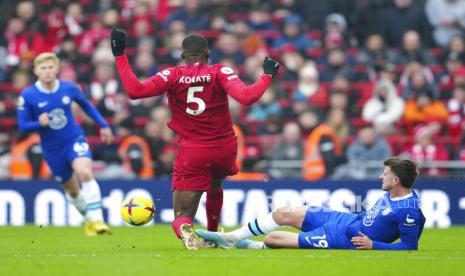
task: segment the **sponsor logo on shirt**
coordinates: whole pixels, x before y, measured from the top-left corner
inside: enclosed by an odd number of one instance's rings
[[[50,128],[54,129],[55,130],[61,129],[65,127],[67,123],[68,119],[67,118],[64,110],[60,108],[55,108],[57,109],[53,109],[50,113],[48,113],[50,119],[49,124]]]
[[[46,101],[44,102],[39,102],[38,105],[39,108],[42,108],[48,105],[48,102]]]
[[[416,226],[415,219],[411,218],[410,217],[408,213],[405,220],[404,226]]]

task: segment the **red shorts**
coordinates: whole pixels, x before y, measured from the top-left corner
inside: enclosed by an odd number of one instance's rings
[[[174,165],[174,170],[172,184],[172,190],[191,190],[210,191],[213,180],[220,180],[229,175],[236,175],[239,169],[236,164],[237,150],[237,141],[235,140],[227,142],[222,146],[208,147],[187,147],[181,145],[178,151]]]

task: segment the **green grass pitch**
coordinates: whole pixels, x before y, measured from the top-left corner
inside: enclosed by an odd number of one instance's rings
[[[186,251],[174,236],[169,225],[157,225],[152,227],[123,227],[113,228],[113,234],[108,236],[88,237],[84,235],[83,229],[74,227],[41,227],[36,226],[16,227],[0,227],[0,275],[138,275],[242,275],[358,275],[465,275],[465,227],[446,229],[426,229],[420,241],[420,250],[414,252],[320,250],[237,250],[212,249],[195,251]]]

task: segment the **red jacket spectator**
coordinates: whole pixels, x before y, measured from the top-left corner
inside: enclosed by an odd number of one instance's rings
[[[434,137],[440,129],[440,125],[436,123],[434,123],[427,125],[421,125],[417,127],[414,132],[415,134],[414,138],[416,143],[410,146],[405,149],[405,153],[409,155],[414,160],[418,162],[439,161],[449,160],[449,155],[444,145],[432,142]],[[422,174],[431,177],[435,177],[444,174],[444,170],[439,169],[433,166],[421,170]]]
[[[462,132],[465,128],[465,86],[459,86],[454,89],[452,98],[448,100],[447,104],[447,108],[449,113],[448,120],[448,131],[451,136],[458,137],[462,136]]]

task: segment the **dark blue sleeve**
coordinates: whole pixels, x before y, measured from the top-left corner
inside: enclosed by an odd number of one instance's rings
[[[397,221],[400,234],[400,242],[396,243],[388,243],[373,241],[373,250],[418,250],[418,243],[420,228],[420,223],[421,223],[418,210],[405,208],[407,209],[401,209],[397,216]]]
[[[34,121],[30,118],[32,118],[32,114],[30,105],[26,100],[22,94],[18,99],[17,108],[17,122],[19,131],[24,132],[30,132],[38,130],[42,127],[39,122],[40,121]]]
[[[88,101],[80,90],[76,87],[74,93],[75,94],[74,101],[76,101],[86,114],[90,116],[100,127],[105,128],[109,127],[109,126],[105,120],[94,106]]]

